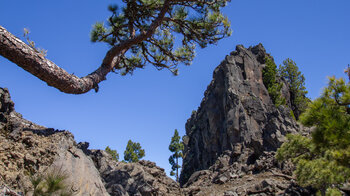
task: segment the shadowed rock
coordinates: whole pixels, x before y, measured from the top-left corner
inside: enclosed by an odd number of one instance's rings
[[[290,114],[290,109],[286,106],[276,107],[270,98],[268,92],[263,83],[262,73],[266,57],[272,58],[265,50],[261,44],[247,49],[240,45],[237,46],[235,51],[230,54],[225,59],[214,71],[212,80],[204,94],[204,97],[198,109],[186,123],[186,135],[184,139],[185,148],[184,152],[183,167],[180,179],[181,185],[185,184],[192,174],[197,171],[207,169],[214,164],[218,157],[226,151],[232,152],[232,157],[231,162],[237,162],[247,164],[254,164],[265,151],[274,151],[281,145],[284,140],[284,136],[288,133],[296,133],[299,127]],[[284,89],[283,91],[288,103],[289,97],[288,90]]]
[[[130,163],[118,162],[112,159],[112,158],[109,154],[102,150],[88,150],[89,156],[94,160],[96,167],[99,171],[104,181],[106,189],[110,195],[115,196],[121,196],[136,195],[149,196],[156,195],[163,196],[175,196],[182,195],[179,184],[172,179],[167,176],[166,175],[163,168],[158,167],[155,163],[148,161],[142,160],[136,163]]]

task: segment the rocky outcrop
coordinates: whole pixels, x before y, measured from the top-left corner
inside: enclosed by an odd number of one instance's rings
[[[20,114],[16,113],[14,109],[14,105],[10,98],[9,93],[7,89],[0,88],[0,185],[4,184],[20,192],[29,192],[25,195],[31,195],[32,185],[30,181],[30,176],[34,176],[45,173],[47,171],[61,171],[69,175],[66,182],[73,193],[77,195],[108,195],[97,170],[94,165],[93,161],[82,152],[76,145],[73,135],[69,132],[50,129],[35,124],[22,118]]]
[[[115,196],[128,196],[135,195],[150,196],[154,195],[165,196],[173,196],[182,195],[179,184],[170,178],[166,176],[163,168],[157,167],[155,163],[148,161],[142,160],[137,163],[131,163],[117,162],[111,158],[109,154],[102,150],[87,150],[87,152],[94,161],[97,169],[98,169],[105,184],[105,186],[110,195]]]
[[[237,163],[249,166],[254,164],[266,153],[275,151],[281,144],[284,140],[284,136],[288,133],[296,133],[299,127],[290,114],[290,109],[285,106],[276,107],[270,98],[268,92],[263,83],[262,73],[266,57],[272,58],[266,52],[262,45],[258,45],[247,49],[240,45],[236,46],[236,51],[232,52],[215,70],[213,74],[213,79],[205,92],[204,97],[197,111],[193,113],[191,117],[186,124],[186,135],[183,140],[185,145],[183,167],[180,179],[181,184],[184,185],[196,171],[206,170],[215,164],[218,158],[225,153],[230,154],[230,164]],[[289,85],[284,84],[283,96],[287,98],[287,104],[289,95],[288,90],[284,89]]]

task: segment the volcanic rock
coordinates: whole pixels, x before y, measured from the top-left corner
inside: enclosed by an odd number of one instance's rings
[[[286,106],[282,106],[276,107],[270,98],[267,90],[263,83],[262,70],[265,66],[265,58],[272,58],[265,50],[261,44],[247,49],[240,45],[237,46],[235,51],[226,57],[214,71],[212,80],[204,94],[204,97],[197,111],[193,113],[186,123],[186,135],[184,139],[185,150],[184,151],[183,168],[180,179],[181,184],[184,185],[196,171],[205,170],[212,166],[225,151],[230,151],[230,162],[225,164],[229,165],[235,162],[245,164],[249,167],[255,164],[258,159],[266,152],[273,152],[282,144],[287,133],[297,133],[300,128],[293,118],[290,114],[290,109]],[[287,104],[289,100],[288,89],[283,91],[283,96],[287,98]],[[222,177],[217,180],[222,182],[225,178]],[[285,82],[284,89],[288,86]],[[247,168],[242,168],[243,173]]]
[[[32,186],[30,178],[44,173],[48,171],[59,171],[68,175],[66,182],[70,187],[71,191],[76,195],[108,195],[104,186],[101,180],[100,175],[94,165],[93,161],[82,152],[76,145],[73,135],[67,131],[60,131],[37,125],[27,120],[23,119],[21,115],[14,111],[14,104],[11,100],[8,90],[4,88],[0,88],[0,185],[12,188],[14,190],[31,195]]]
[[[163,196],[161,195],[168,196],[166,195],[173,196],[182,195],[179,184],[172,179],[166,176],[163,168],[157,167],[155,163],[148,161],[142,160],[136,163],[132,163],[118,162],[112,159],[112,157],[106,152],[102,150],[89,150],[88,153],[90,157],[94,160],[96,168],[98,169],[105,184],[105,186],[109,194],[113,196],[121,196],[136,195],[149,196],[156,195]]]

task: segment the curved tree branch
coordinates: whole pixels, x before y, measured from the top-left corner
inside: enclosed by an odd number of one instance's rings
[[[87,76],[80,78],[67,72],[51,61],[47,59],[40,53],[36,51],[32,48],[6,30],[4,27],[0,26],[0,55],[6,58],[24,69],[45,82],[50,86],[54,87],[65,93],[74,94],[82,94],[87,92],[94,88],[98,92],[98,83],[106,79],[106,75],[113,70],[114,67],[119,64],[121,58],[129,49],[133,45],[141,42],[152,36],[163,20],[164,17],[169,8],[170,4],[169,0],[166,0],[156,19],[151,24],[148,30],[113,47],[108,51],[104,58],[101,66],[96,70]]]

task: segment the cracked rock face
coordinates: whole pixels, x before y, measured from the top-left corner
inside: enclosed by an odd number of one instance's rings
[[[288,133],[296,133],[299,127],[290,115],[290,109],[285,106],[276,107],[270,98],[268,92],[263,83],[262,74],[262,70],[265,65],[265,58],[270,57],[261,44],[247,49],[240,45],[237,46],[235,51],[228,55],[214,71],[213,75],[213,79],[205,92],[204,97],[198,109],[188,120],[186,124],[186,134],[184,138],[185,149],[184,151],[183,168],[180,179],[180,184],[185,184],[194,172],[207,169],[214,164],[218,157],[228,150],[232,153],[233,158],[232,162],[237,162],[249,165],[254,164],[265,151],[274,151],[281,145],[284,140],[284,136]],[[282,96],[286,97],[287,105],[289,101],[289,97],[288,90],[284,90]],[[288,85],[284,84],[284,88]]]

